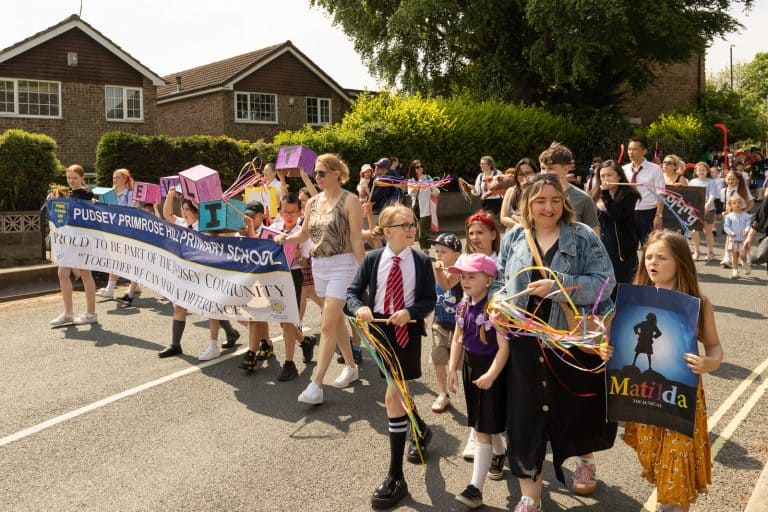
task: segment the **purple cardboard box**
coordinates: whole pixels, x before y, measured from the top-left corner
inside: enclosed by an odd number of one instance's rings
[[[162,177],[160,179],[161,196],[164,197],[168,195],[168,190],[174,188],[180,184],[180,179],[178,175]]]
[[[314,172],[314,167],[317,154],[306,146],[298,145],[294,146],[280,146],[276,162],[275,168],[279,170],[288,170],[288,176],[299,176],[299,169],[303,169],[308,176],[313,176]]]

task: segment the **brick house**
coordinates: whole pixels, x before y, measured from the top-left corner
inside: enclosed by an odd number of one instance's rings
[[[347,92],[291,43],[286,42],[163,77],[167,84],[158,88],[158,133],[174,136],[203,135],[225,135],[238,139],[255,140],[261,138],[269,139],[279,131],[300,128],[306,124],[319,126],[340,121],[343,114],[349,107],[351,100]]]
[[[654,66],[654,72],[656,76],[655,81],[639,94],[635,96],[631,92],[626,94],[618,107],[633,123],[647,125],[658,118],[660,114],[674,110],[680,110],[692,105],[697,105],[701,93],[705,87],[705,60],[703,55],[694,55],[687,61],[663,66]]]
[[[58,156],[65,166],[76,162],[90,169],[95,163],[97,142],[103,133],[118,130],[142,134],[156,134],[157,117],[156,98],[158,86],[166,84],[162,78],[150,70],[76,15],[72,15],[61,22],[10,47],[0,50],[0,132],[13,128],[50,135],[58,144]]]

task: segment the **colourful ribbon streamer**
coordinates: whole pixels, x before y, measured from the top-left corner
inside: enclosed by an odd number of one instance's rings
[[[399,401],[405,411],[410,423],[413,439],[421,438],[422,433],[415,418],[415,405],[408,391],[407,382],[404,377],[402,367],[386,334],[381,328],[371,323],[362,322],[358,317],[346,317],[354,332],[356,332],[371,355],[378,368],[385,377],[388,383],[395,390]],[[417,448],[423,468],[425,463],[421,447],[416,443]]]
[[[252,160],[244,164],[234,182],[227,190],[222,193],[222,199],[226,201],[241,193],[246,187],[263,180],[263,177],[259,174],[262,167],[262,162],[261,158],[257,156]]]
[[[381,176],[375,178],[374,183],[379,186],[396,187],[422,189],[445,186],[453,180],[452,176],[447,176],[438,180],[420,181],[410,180],[403,178],[397,178],[389,176]]]
[[[529,292],[525,290],[506,298],[502,298],[497,294],[490,299],[487,306],[489,315],[497,330],[511,337],[534,335],[542,347],[549,347],[566,364],[576,369],[593,373],[603,371],[605,361],[593,368],[586,368],[580,365],[570,350],[574,347],[597,354],[607,343],[607,324],[612,314],[612,310],[600,316],[597,312],[598,305],[605,294],[610,280],[606,280],[603,284],[594,305],[587,311],[580,312],[555,272],[548,268],[535,266],[521,269],[518,274],[531,271],[541,271],[549,275],[555,283],[555,290],[543,298],[549,298],[561,294],[580,322],[570,330],[555,328],[538,316],[538,307],[532,313],[514,304],[514,299]],[[590,320],[596,327],[590,329],[588,324]]]

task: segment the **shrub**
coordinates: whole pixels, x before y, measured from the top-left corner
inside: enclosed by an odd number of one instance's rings
[[[660,154],[676,154],[688,162],[699,161],[707,146],[706,142],[708,129],[697,115],[690,113],[674,113],[663,114],[648,127],[646,135],[650,145],[648,158],[650,159],[656,142],[658,141]]]
[[[272,145],[261,140],[254,142],[237,140],[224,136],[213,137],[200,135],[187,137],[145,136],[122,132],[109,132],[102,136],[97,146],[96,171],[96,180],[99,185],[110,186],[113,170],[124,167],[129,169],[136,180],[157,183],[160,177],[172,175],[196,165],[201,164],[219,171],[223,188],[227,188],[233,182],[244,163],[259,155],[266,162],[274,159],[276,152]]]
[[[57,177],[61,178],[62,167],[56,155],[56,141],[47,135],[30,133],[17,129],[10,129],[0,135],[0,210],[22,211],[39,209],[44,201],[50,185]]]

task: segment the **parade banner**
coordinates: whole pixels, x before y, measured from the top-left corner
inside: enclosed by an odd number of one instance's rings
[[[673,186],[667,188],[672,194],[664,194],[662,198],[665,203],[662,220],[664,229],[679,230],[681,227],[681,222],[684,223],[683,229],[687,228],[688,231],[697,230],[702,230],[701,219],[703,217],[706,198],[706,187],[698,186]]]
[[[51,222],[51,250],[53,262],[61,266],[107,272],[135,281],[156,291],[175,304],[208,318],[233,320],[299,323],[297,304],[292,279],[283,249],[270,240],[209,236],[181,226],[171,224],[139,209],[98,204],[74,199],[50,199],[46,205]]]
[[[683,358],[684,353],[698,354],[697,335],[700,300],[682,293],[646,286],[619,284],[614,315],[610,329],[610,339],[614,349],[613,357],[608,361],[606,372],[607,400],[607,416],[610,421],[629,421],[669,428],[692,437],[699,377],[692,372]]]

